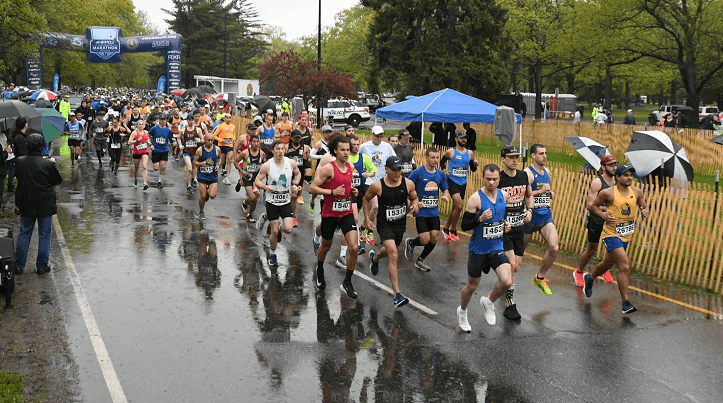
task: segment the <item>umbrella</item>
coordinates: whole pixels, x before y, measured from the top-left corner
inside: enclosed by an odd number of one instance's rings
[[[0,129],[5,130],[12,130],[15,126],[15,120],[20,117],[24,117],[28,120],[29,132],[41,133],[42,129],[42,119],[40,114],[32,107],[20,101],[14,100],[3,100],[0,104]]]
[[[34,100],[43,99],[51,101],[56,99],[58,97],[57,96],[54,92],[45,90],[39,90],[31,95],[29,98]]]
[[[201,85],[203,86],[194,87],[204,93],[204,95],[207,94],[211,93],[215,95],[216,91],[213,87],[206,85]]]
[[[221,93],[216,95],[213,97],[217,100],[223,100],[228,101],[228,98],[229,94],[227,93]]]
[[[253,97],[251,103],[257,106],[258,110],[264,112],[269,109],[276,112],[276,104],[267,97],[262,95],[258,95]]]
[[[62,135],[66,123],[64,116],[56,110],[52,108],[35,108],[37,112],[41,114],[42,118],[42,133],[46,142],[50,142],[54,139]]]
[[[198,98],[203,98],[206,94],[200,90],[196,88],[191,88],[193,89],[186,90],[183,95],[184,99],[189,99],[193,97]]]
[[[177,95],[179,96],[183,95],[186,90],[184,89],[182,89],[178,88],[180,89],[175,89],[171,91],[172,96],[173,95]]]
[[[720,135],[712,139],[712,141],[718,144],[719,144],[723,145],[723,134]]]
[[[686,181],[692,181],[694,176],[694,171],[686,154],[685,149],[678,144],[672,141],[668,135],[659,131],[636,131],[633,134],[630,144],[625,154],[639,177],[645,176],[662,165],[662,175],[666,177],[671,177],[677,180]]]
[[[44,99],[39,99],[32,102],[33,103],[35,108],[50,108],[52,107],[52,103]]]
[[[573,136],[569,137],[566,137],[566,139],[578,153],[582,155],[585,159],[595,170],[599,170],[601,166],[601,158],[610,154],[606,147],[595,141],[586,137]]]

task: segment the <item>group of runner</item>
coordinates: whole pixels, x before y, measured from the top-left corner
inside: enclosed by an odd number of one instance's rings
[[[137,178],[139,169],[143,170],[143,190],[148,189],[147,164],[150,155],[154,170],[159,171],[157,187],[161,189],[169,154],[182,154],[185,163],[187,192],[199,188],[199,218],[203,220],[205,203],[217,196],[217,181],[230,185],[231,166],[240,173],[235,191],[245,190],[246,196],[240,204],[246,221],[266,230],[269,241],[268,265],[278,266],[276,250],[282,232],[290,235],[298,223],[296,216],[297,206],[304,203],[303,190],[306,183],[310,195],[309,210],[314,215],[317,200],[320,204],[321,222],[316,228],[312,243],[318,262],[313,278],[316,288],[321,291],[326,288],[324,265],[337,231],[341,231],[341,254],[334,264],[347,271],[340,287],[347,298],[358,298],[351,281],[358,256],[366,252],[364,244],[375,245],[374,230],[381,248],[369,253],[371,275],[378,275],[380,259],[386,258],[395,307],[401,307],[410,302],[400,291],[398,270],[400,247],[404,241],[404,254],[421,272],[432,270],[425,262],[443,234],[446,242],[459,240],[457,223],[463,231],[471,231],[467,268],[468,276],[457,312],[460,330],[471,332],[467,314],[468,303],[479,285],[482,274],[494,270],[498,279],[489,294],[480,298],[487,324],[496,324],[495,301],[505,296],[504,316],[514,321],[521,318],[514,301],[515,275],[521,266],[525,248],[536,231],[547,242],[547,249],[532,282],[545,295],[553,295],[546,277],[559,249],[558,234],[552,217],[551,204],[554,197],[545,146],[538,144],[531,146],[531,166],[518,170],[520,153],[513,145],[501,150],[501,167],[491,163],[482,168],[483,186],[470,195],[463,213],[469,175],[480,167],[473,151],[466,149],[466,132],[456,131],[456,146],[447,150],[428,148],[418,167],[408,131],[401,130],[394,145],[384,141],[384,130],[379,126],[372,127],[372,139],[362,145],[350,125],[341,133],[335,133],[329,125],[322,128],[322,138],[313,144],[307,114],[302,114],[296,123],[292,123],[285,112],[275,125],[273,113],[268,113],[246,126],[246,132],[237,134],[228,114],[214,129],[204,111],[194,110],[185,121],[159,114],[158,123],[146,131],[146,122],[140,119],[130,131],[114,117],[111,124],[91,130],[109,139],[111,154],[111,171],[117,172],[118,162],[112,150],[126,138],[134,160],[134,186],[138,186]],[[644,218],[650,213],[639,189],[632,187],[632,168],[620,165],[610,156],[602,159],[602,174],[593,180],[587,200],[589,245],[573,275],[576,283],[590,298],[594,279],[600,275],[608,282],[614,282],[608,269],[617,264],[623,314],[636,311],[627,296],[629,265],[625,249],[635,227],[634,219],[639,209]],[[584,270],[597,249],[601,237],[607,252],[603,261],[587,275]],[[440,225],[439,200],[452,202],[452,210],[445,226]],[[407,214],[413,214],[418,236],[405,238]],[[259,197],[263,200],[265,211],[256,221],[253,216]],[[415,260],[415,249],[418,245],[423,250]],[[315,172],[311,160],[317,160]]]

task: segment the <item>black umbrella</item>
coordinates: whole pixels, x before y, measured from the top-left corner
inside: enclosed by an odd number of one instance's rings
[[[199,89],[197,88],[193,88],[185,91],[183,95],[184,99],[188,100],[194,97],[200,99],[205,97],[205,93]]]
[[[712,141],[718,144],[719,144],[723,145],[723,134],[720,135],[712,139]]]
[[[275,112],[276,110],[276,104],[271,100],[267,97],[262,95],[256,95],[251,102],[252,104],[256,105],[260,113],[265,112],[269,109]]]
[[[5,130],[13,130],[15,127],[15,122],[17,118],[22,117],[27,118],[30,132],[41,133],[42,131],[42,116],[31,106],[20,101],[14,100],[4,100],[0,102],[0,129]]]
[[[203,86],[194,87],[204,93],[204,95],[211,93],[212,94],[216,94],[217,92],[213,87],[206,85],[201,85]]]
[[[685,149],[678,144],[672,141],[668,135],[662,132],[653,130],[654,131],[638,131],[634,132],[629,146],[625,153],[626,156],[636,171],[636,175],[640,177],[647,175],[654,170],[662,166],[662,172],[663,176],[672,178],[683,181],[692,181],[694,176],[694,170],[688,159]]]
[[[44,99],[39,99],[32,102],[35,106],[37,108],[48,108],[52,107],[52,103]]]

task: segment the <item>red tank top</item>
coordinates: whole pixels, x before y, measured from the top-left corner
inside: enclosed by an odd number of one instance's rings
[[[133,145],[133,154],[138,155],[145,154],[149,153],[148,134],[146,131],[139,132],[137,129],[133,133],[134,139],[137,141]]]
[[[325,189],[335,189],[343,185],[345,190],[343,195],[333,195],[325,194],[322,212],[322,217],[343,217],[353,212],[351,202],[352,179],[353,173],[353,166],[347,162],[346,165],[346,172],[341,172],[335,161],[330,162],[334,170],[334,175],[331,181],[322,184],[321,187]]]

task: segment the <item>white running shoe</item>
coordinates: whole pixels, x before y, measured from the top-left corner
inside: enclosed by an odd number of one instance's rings
[[[494,310],[495,310],[494,304],[490,301],[488,297],[484,296],[480,298],[480,302],[482,306],[485,310],[485,319],[488,324],[492,326],[496,324],[496,318]]]
[[[461,312],[462,310],[460,305],[457,309],[458,321],[458,325],[463,332],[470,333],[471,331],[471,327],[468,322],[467,313],[462,314]]]
[[[231,185],[231,183],[229,179],[228,178],[227,176],[222,182],[227,185]]]

